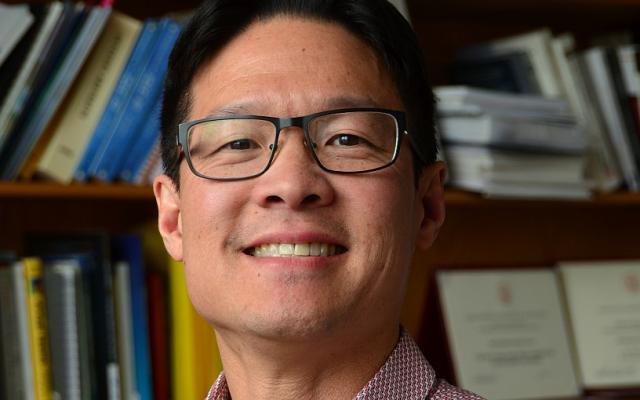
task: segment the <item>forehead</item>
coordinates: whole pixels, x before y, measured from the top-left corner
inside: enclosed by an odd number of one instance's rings
[[[339,25],[332,23],[295,17],[278,16],[265,21],[254,22],[219,51],[209,62],[205,63],[193,80],[191,89],[192,101],[191,118],[201,118],[208,115],[224,113],[247,113],[280,116],[296,116],[333,108],[360,106],[372,106],[398,109],[402,108],[393,80],[374,50],[364,42]]]

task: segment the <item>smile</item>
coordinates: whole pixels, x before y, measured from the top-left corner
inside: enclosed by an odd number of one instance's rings
[[[345,248],[339,245],[324,243],[273,243],[269,244],[265,244],[247,249],[246,253],[252,256],[259,257],[302,257],[317,256],[324,257],[337,255],[346,252]]]

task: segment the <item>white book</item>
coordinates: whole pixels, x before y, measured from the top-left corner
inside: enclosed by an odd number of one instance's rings
[[[136,385],[134,365],[134,339],[132,319],[131,290],[130,279],[129,264],[121,261],[116,263],[114,267],[114,295],[118,357],[120,368],[120,374],[121,394],[124,399],[136,400],[140,398]]]
[[[583,127],[586,136],[587,148],[586,153],[588,160],[586,174],[592,188],[601,191],[611,191],[616,189],[620,186],[622,179],[613,150],[607,139],[607,133],[597,113],[585,86],[583,75],[577,66],[573,56],[575,44],[573,36],[569,34],[565,34],[552,39],[552,49],[554,53],[560,79],[569,102],[579,124]]]
[[[497,116],[490,114],[483,114],[476,116],[447,116],[439,118],[438,123],[442,139],[447,142],[481,145],[491,145],[505,147],[541,150],[578,154],[583,152],[586,146],[586,139],[583,126],[572,123],[545,121],[534,119],[513,118]]]
[[[620,169],[628,186],[631,191],[640,191],[640,172],[634,156],[629,138],[630,133],[626,124],[623,112],[620,108],[612,76],[607,66],[605,48],[593,48],[580,55],[580,65],[589,84],[590,95],[594,98],[598,107],[598,111],[607,128],[609,138],[615,150]]]
[[[585,185],[584,171],[585,167],[585,160],[583,156],[577,155],[567,155],[528,153],[501,150],[475,146],[450,145],[444,148],[451,171],[451,175],[455,179],[471,177],[486,181],[524,183],[575,184]]]
[[[33,78],[34,71],[37,71],[38,61],[47,43],[51,38],[52,33],[62,13],[63,7],[62,3],[58,2],[54,2],[49,5],[46,16],[37,34],[26,58],[21,67],[19,72],[11,86],[4,101],[0,107],[0,149],[6,136],[9,132],[9,122],[12,112],[20,94],[29,80]]]
[[[462,50],[457,55],[462,59],[470,58],[485,57],[489,54],[501,54],[518,51],[527,53],[531,61],[536,79],[543,95],[550,97],[559,97],[564,96],[563,88],[558,78],[555,59],[551,48],[552,34],[550,30],[547,28],[515,36],[496,40],[490,42],[469,47]]]
[[[441,86],[433,88],[438,102],[438,113],[443,115],[476,114],[490,113],[496,115],[510,117],[535,118],[568,122],[575,121],[575,117],[570,105],[564,98],[549,98],[537,95],[508,93],[465,86]]]
[[[49,334],[51,347],[52,372],[54,396],[61,399],[78,400],[83,399],[82,386],[81,344],[79,320],[80,312],[77,299],[83,294],[77,292],[80,275],[80,268],[77,260],[70,259],[53,261],[45,266],[44,277],[45,294],[47,299],[47,316],[49,320]]]
[[[28,5],[24,4],[18,5],[6,5],[0,3],[0,66],[4,62],[14,48],[32,24],[34,20],[34,16],[30,13]]]

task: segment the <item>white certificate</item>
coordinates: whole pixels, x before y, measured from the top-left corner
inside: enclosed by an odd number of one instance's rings
[[[560,295],[558,280],[554,270],[540,270],[478,271],[440,271],[437,277],[445,324],[458,385],[493,400],[506,400],[575,397],[579,393]]]
[[[579,363],[580,374],[584,386],[591,389],[607,388],[640,387],[640,260],[635,261],[621,261],[578,263],[562,263],[560,267],[566,294],[570,320],[572,324]]]

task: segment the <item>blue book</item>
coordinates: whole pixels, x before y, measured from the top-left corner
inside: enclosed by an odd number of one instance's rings
[[[131,145],[131,140],[138,136],[144,125],[145,120],[151,111],[158,97],[161,97],[163,80],[168,64],[168,58],[180,33],[181,26],[170,20],[166,19],[161,22],[161,40],[158,44],[144,72],[140,78],[133,93],[130,97],[124,114],[106,145],[99,149],[98,155],[94,160],[89,169],[89,174],[103,181],[109,182],[115,179],[118,173]]]
[[[129,97],[144,69],[154,50],[155,43],[159,41],[158,28],[157,22],[148,19],[145,23],[124,70],[96,127],[74,174],[74,178],[79,181],[84,181],[89,178],[88,174],[89,166],[103,144],[112,132],[121,114],[123,113]]]
[[[153,400],[151,377],[150,346],[149,339],[146,293],[141,240],[139,236],[130,234],[112,236],[111,249],[114,263],[120,261],[125,261],[129,264],[131,309],[134,343],[134,366],[136,387],[141,400]]]
[[[135,183],[135,179],[144,167],[146,161],[153,150],[154,146],[160,135],[160,117],[163,97],[159,96],[153,109],[146,121],[139,137],[136,137],[130,151],[127,156],[123,166],[119,174],[119,178],[130,183]]]

